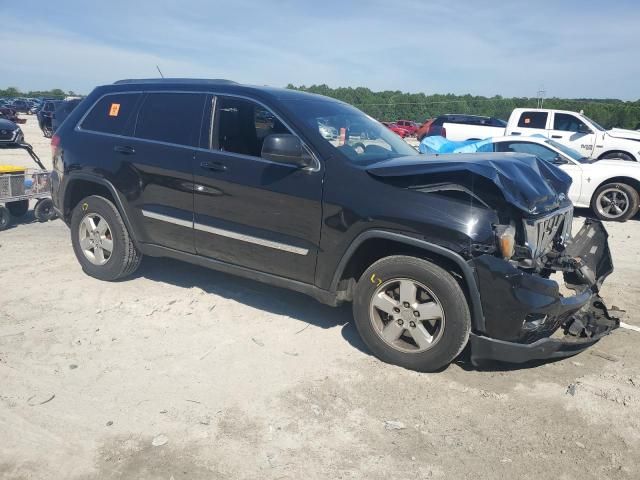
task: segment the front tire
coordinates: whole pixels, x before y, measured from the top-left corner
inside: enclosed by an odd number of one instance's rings
[[[623,183],[610,183],[602,186],[597,189],[592,199],[591,204],[592,209],[597,217],[602,220],[623,222],[633,217],[638,211],[640,200],[638,192],[632,187]]]
[[[2,205],[0,205],[0,231],[6,230],[10,226],[11,222],[11,214],[8,208]]]
[[[96,196],[89,196],[80,201],[73,210],[71,221],[71,238],[74,252],[85,273],[100,280],[113,281],[125,277],[136,271],[140,263],[142,256],[136,248],[119,212],[113,203],[104,197]]]
[[[470,313],[465,295],[456,280],[444,269],[425,260],[407,256],[389,256],[372,264],[358,281],[354,293],[353,312],[356,326],[362,339],[376,357],[386,362],[421,372],[432,372],[442,369],[458,356],[467,343],[471,327]]]

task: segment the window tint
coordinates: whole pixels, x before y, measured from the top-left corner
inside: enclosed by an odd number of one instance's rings
[[[515,142],[503,142],[498,144],[496,150],[502,152],[511,152],[524,153],[534,155],[541,159],[552,163],[558,155],[557,153],[550,149],[541,145],[535,143]]]
[[[93,108],[82,123],[81,129],[114,134],[121,134],[123,131],[141,95],[142,94],[114,94],[103,97]]]
[[[136,122],[135,137],[145,139],[190,146],[198,146],[203,111],[206,95],[197,93],[152,93],[147,95],[141,108]]]
[[[540,112],[532,111],[530,112],[523,112],[519,120],[518,127],[527,128],[541,129],[545,129],[547,121],[548,113],[546,112]]]
[[[291,133],[271,112],[258,104],[248,100],[228,97],[217,97],[217,111],[213,142],[213,148],[230,152],[260,157],[264,139],[270,134],[286,134]]]
[[[582,129],[587,129],[586,125],[579,119],[573,115],[560,113],[556,113],[554,116],[554,130],[566,131],[573,132],[578,132]]]

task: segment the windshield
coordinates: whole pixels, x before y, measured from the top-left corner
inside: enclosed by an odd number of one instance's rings
[[[561,152],[575,161],[582,163],[591,163],[591,160],[583,155],[577,151],[559,143],[553,140],[548,139],[545,142]]]
[[[588,117],[584,115],[582,115],[584,119],[588,120],[597,130],[601,131],[605,131],[605,129],[600,125],[599,124]]]
[[[377,121],[355,108],[348,105],[332,101],[312,101],[288,100],[286,105],[309,127],[316,130],[327,143],[342,153],[352,162],[362,164],[367,164],[396,157],[411,155],[419,153],[409,145],[399,136]]]

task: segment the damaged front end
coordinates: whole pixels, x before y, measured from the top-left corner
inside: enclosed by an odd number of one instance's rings
[[[472,362],[476,364],[481,360],[496,360],[517,363],[533,360],[571,356],[587,348],[619,326],[620,320],[611,315],[599,294],[603,281],[613,270],[606,229],[599,221],[588,219],[574,237],[570,238],[572,208],[535,221],[524,221],[523,240],[517,248],[513,259],[506,260],[490,255],[480,255],[469,262],[476,271],[485,321],[484,331],[472,333],[470,341]],[[549,278],[554,272],[562,272],[566,289],[572,294],[563,294],[557,282]]]

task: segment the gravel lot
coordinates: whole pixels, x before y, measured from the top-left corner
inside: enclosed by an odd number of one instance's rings
[[[134,278],[118,283],[102,283],[83,274],[72,252],[68,229],[60,220],[40,225],[30,215],[0,235],[0,479],[60,478],[71,479],[204,479],[221,478],[274,479],[357,478],[378,479],[469,478],[640,479],[640,332],[621,328],[582,355],[560,361],[514,368],[499,365],[480,372],[462,360],[438,374],[420,374],[383,364],[367,353],[350,321],[350,306],[332,309],[301,295],[169,260],[147,258]],[[604,285],[603,298],[628,312],[625,323],[640,327],[640,222],[636,219],[623,224],[607,224],[616,270]],[[22,129],[48,164],[48,141],[42,137],[32,116]],[[25,152],[0,152],[0,163],[31,163]]]

